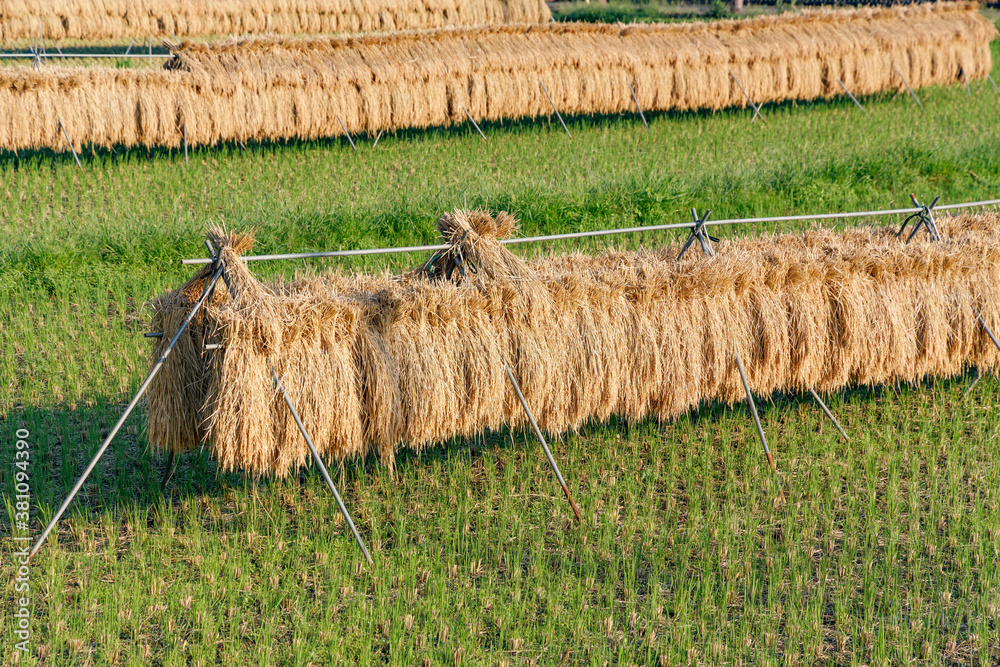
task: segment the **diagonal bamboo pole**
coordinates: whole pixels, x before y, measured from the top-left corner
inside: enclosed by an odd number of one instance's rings
[[[205,302],[222,273],[222,266],[220,265],[214,271],[201,296],[194,305],[160,357],[154,365],[123,413],[102,444],[88,466],[42,533],[29,554],[29,558],[34,556],[39,550],[47,537],[77,494],[107,449],[114,437],[138,403],[156,375],[162,368],[167,358],[182,335]]]
[[[163,494],[167,484],[172,475],[175,453],[172,449],[169,453],[167,462],[163,477],[161,482],[160,493]]]
[[[895,70],[898,75],[901,79],[912,97],[917,104],[921,109],[923,108],[922,104],[918,98],[905,77],[897,67]]]
[[[342,120],[338,114],[337,119],[350,143],[355,153],[357,152],[356,146],[351,136],[347,130]]]
[[[759,438],[762,444],[767,461],[773,472],[778,485],[779,492],[782,502],[786,500],[774,460],[772,455],[759,417],[754,399],[738,349],[734,345],[733,350],[736,363]],[[703,217],[699,219],[696,209],[692,208],[691,213],[696,226],[691,230],[691,235],[678,257],[680,259],[696,238],[700,242],[703,252],[709,257],[715,257],[715,253],[705,236],[704,227],[712,210],[707,210]],[[826,409],[821,400],[821,405]]]
[[[750,97],[735,74],[730,73],[730,75],[736,83],[747,100],[750,104],[754,111],[754,114],[752,118],[752,123],[758,117],[760,117],[762,121],[766,123],[766,119],[762,114],[759,107]]]
[[[986,323],[981,314],[977,309],[973,308],[973,311],[977,318],[980,324],[996,347],[1000,350],[1000,343],[994,333],[991,329]]]
[[[642,109],[639,103],[631,82],[627,82],[634,102],[642,120],[648,133],[649,130],[649,126],[646,120]]]
[[[463,105],[462,109],[466,114],[469,120],[473,125],[484,141],[487,141],[485,134],[482,131],[467,109]]]
[[[763,430],[751,389],[748,382],[743,364],[738,351],[734,346],[734,355],[741,380],[744,387],[748,402],[758,435],[763,447],[766,459],[774,474],[778,485],[779,492],[782,502],[786,502],[785,496],[774,460],[769,448],[766,436]]]
[[[812,396],[846,441],[850,441],[849,437],[839,422],[825,403],[819,396],[813,388],[808,389]]]
[[[963,399],[968,397],[968,396],[973,390],[977,385],[981,378],[981,370],[977,368],[977,372],[976,376],[968,387],[963,394]]]
[[[504,367],[509,379],[523,408],[527,414],[530,422],[538,438],[561,487],[573,510],[578,521],[582,520],[577,506],[560,471],[558,466],[534,417],[509,366],[505,362]]]
[[[58,120],[63,133],[70,148],[72,152],[78,168],[83,168],[72,141],[69,136],[65,126],[60,116]]]
[[[546,96],[557,116],[564,130],[572,140],[572,136],[565,123],[560,113],[556,107],[543,82],[539,78],[539,82]]]
[[[837,78],[837,82],[855,104],[860,109],[867,115],[871,115],[869,113],[861,104],[841,80]]]
[[[355,539],[362,550],[366,559],[370,566],[374,565],[373,560],[362,539],[342,499],[308,433],[305,428],[289,396],[277,375],[276,371],[272,367],[272,376],[276,386],[280,391],[283,397],[325,480],[331,490],[340,509]]]

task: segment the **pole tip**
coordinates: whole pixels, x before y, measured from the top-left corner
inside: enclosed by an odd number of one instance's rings
[[[582,523],[582,519],[578,508],[567,486],[563,483],[562,488],[573,510],[575,515],[578,522]]]

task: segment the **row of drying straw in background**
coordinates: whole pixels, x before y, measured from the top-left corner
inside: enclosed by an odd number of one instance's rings
[[[524,421],[524,414],[504,371],[509,363],[541,428],[556,434],[614,414],[635,421],[650,415],[669,420],[705,402],[745,399],[734,357],[738,349],[754,392],[766,396],[781,390],[818,391],[960,374],[972,366],[994,371],[1000,367],[1000,355],[976,320],[980,311],[992,330],[1000,330],[1000,214],[945,218],[938,222],[945,240],[904,242],[891,229],[857,228],[840,234],[829,230],[721,243],[714,259],[691,252],[678,262],[678,248],[588,256],[577,254],[524,263],[496,240],[514,230],[510,216],[461,211],[443,217],[439,225],[446,241],[459,246],[470,277],[457,283],[422,270],[403,276],[330,274],[265,285],[257,281],[235,253],[249,244],[215,235],[232,288],[218,289],[205,314],[184,335],[148,392],[148,437],[154,448],[182,451],[206,442],[223,467],[282,474],[308,462],[309,453],[271,378],[275,368],[319,450],[338,460],[376,450],[390,467],[398,447],[415,448]],[[153,301],[153,329],[165,332],[149,358],[155,361],[203,288],[208,271]],[[223,344],[218,351],[202,351],[205,342]]]
[[[998,31],[973,5],[951,3],[882,9],[844,10],[699,24],[636,25],[555,24],[451,29],[365,37],[306,40],[261,39],[214,45],[183,44],[163,71],[133,71],[117,69],[0,70],[0,149],[68,148],[59,119],[76,145],[181,147],[185,134],[191,145],[343,136],[343,132],[372,133],[466,122],[466,111],[477,120],[510,119],[552,114],[541,80],[561,113],[598,114],[635,111],[630,85],[643,110],[716,109],[747,104],[734,75],[756,103],[824,98],[842,94],[838,78],[857,95],[904,89],[901,74],[914,87],[985,77],[992,67],[989,43]]]
[[[0,42],[41,39],[50,40],[72,39],[102,40],[143,39],[150,36],[183,38],[216,35],[255,34],[309,34],[427,29],[446,26],[546,22],[552,17],[543,0],[62,0],[51,1],[5,0],[0,5]]]

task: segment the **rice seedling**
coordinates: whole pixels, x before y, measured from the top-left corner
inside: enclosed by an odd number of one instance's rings
[[[789,100],[810,100],[843,95],[840,81],[857,96],[983,78],[992,68],[990,45],[997,29],[970,4],[943,3],[883,9],[837,10],[703,24],[635,25],[558,24],[458,28],[312,40],[256,39],[218,44],[181,44],[162,72],[95,68],[36,70],[21,68],[0,69],[0,110],[7,121],[0,125],[0,147],[10,150],[47,147],[61,152],[69,149],[60,120],[75,143],[95,146],[178,146],[215,143],[319,138],[361,134],[467,123],[467,117],[490,122],[551,115],[554,107],[565,114],[611,114],[634,111],[636,103],[645,110],[718,109]]]
[[[247,34],[308,34],[393,31],[461,25],[481,25],[511,23],[539,23],[549,20],[550,12],[542,0],[447,0],[436,2],[418,2],[414,0],[382,0],[368,3],[337,0],[244,0],[169,2],[162,0],[63,0],[45,3],[7,2],[0,10],[0,41],[7,43],[19,40],[124,40],[149,37],[176,38]]]

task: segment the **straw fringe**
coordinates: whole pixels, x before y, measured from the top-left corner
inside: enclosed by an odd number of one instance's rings
[[[311,34],[410,30],[459,25],[478,25],[550,21],[551,15],[543,0],[382,0],[375,2],[337,0],[98,0],[71,0],[45,1],[5,0],[0,7],[0,41],[51,39],[102,40],[177,36],[182,38],[215,35],[255,34]]]
[[[525,263],[496,242],[496,231],[513,230],[510,216],[461,211],[442,217],[442,233],[451,243],[465,239],[464,253],[478,269],[465,278],[448,280],[420,271],[402,276],[327,274],[267,285],[259,283],[223,242],[223,263],[238,295],[219,290],[149,389],[148,433],[154,448],[184,450],[206,442],[223,467],[282,475],[308,462],[308,451],[269,379],[274,365],[321,453],[341,460],[375,450],[390,468],[399,446],[418,450],[436,442],[524,421],[524,414],[506,378],[503,364],[510,364],[541,427],[554,434],[615,415],[634,421],[650,415],[667,420],[710,401],[738,402],[745,397],[733,362],[738,349],[755,392],[835,390],[854,384],[870,385],[960,374],[972,366],[996,373],[1000,356],[976,322],[974,308],[1000,331],[1000,214],[940,218],[945,241],[902,243],[890,229],[855,229],[839,234],[827,230],[721,243],[715,260],[690,253],[677,262],[678,247],[636,253],[612,251],[597,257],[574,254]],[[154,326],[166,333],[150,359],[155,358],[198,294],[199,276],[190,283],[153,301]],[[224,343],[218,352],[198,352],[204,335]]]
[[[0,147],[7,149],[48,148],[62,152],[68,148],[57,120],[60,116],[77,144],[181,147],[186,126],[189,145],[343,136],[344,129],[353,134],[466,123],[466,109],[476,121],[545,116],[553,111],[538,82],[541,78],[562,113],[579,114],[633,112],[630,82],[643,110],[723,108],[748,104],[730,74],[735,74],[756,103],[827,98],[842,94],[838,78],[857,95],[905,89],[897,70],[915,87],[959,81],[963,70],[969,79],[983,78],[992,68],[989,43],[997,34],[996,27],[968,3],[944,3],[879,9],[838,10],[699,24],[620,25],[555,24],[443,29],[380,35],[302,40],[257,39],[210,45],[185,43],[175,48],[176,59],[162,71],[100,69],[0,69]]]

